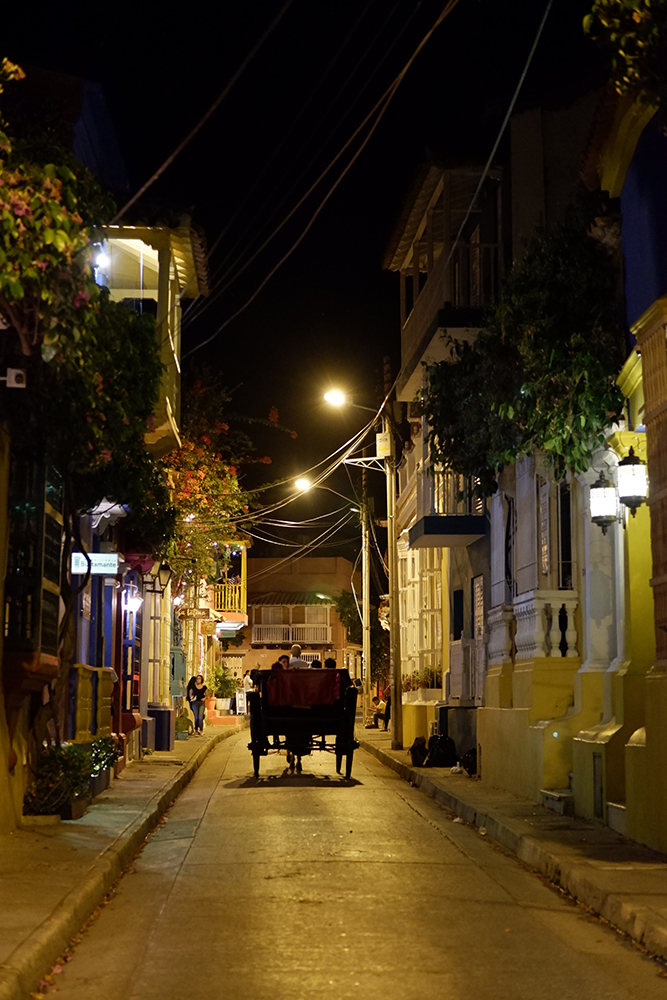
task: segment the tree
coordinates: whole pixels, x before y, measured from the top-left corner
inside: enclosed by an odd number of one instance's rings
[[[624,334],[620,304],[618,240],[614,224],[593,215],[588,201],[571,209],[563,222],[534,236],[505,284],[499,305],[488,317],[485,329],[472,344],[453,343],[454,361],[428,366],[428,386],[421,403],[430,425],[429,439],[432,465],[478,479],[482,494],[494,492],[498,471],[521,455],[542,451],[552,463],[558,478],[568,469],[586,471],[595,447],[604,440],[604,429],[622,413],[623,399],[615,381],[624,357]]]
[[[389,666],[389,633],[380,625],[377,608],[371,607],[370,623],[371,627],[371,683],[379,683],[388,676]],[[339,615],[341,622],[347,631],[348,640],[358,645],[362,645],[362,627],[357,604],[351,591],[343,590],[339,596],[334,598],[336,609]]]
[[[667,2],[663,0],[595,0],[590,13],[584,19],[584,31],[592,38],[597,40],[610,52],[612,61],[612,81],[618,94],[629,94],[646,104],[664,107],[667,102]]]

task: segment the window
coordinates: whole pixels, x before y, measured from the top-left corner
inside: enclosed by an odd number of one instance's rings
[[[282,606],[264,606],[262,609],[262,624],[283,624],[283,610]]]
[[[514,563],[515,557],[515,538],[516,534],[515,513],[515,503],[513,498],[505,496],[507,508],[506,515],[505,542],[505,573],[506,595],[506,603],[512,603],[515,596],[515,579],[514,575],[515,571]]]
[[[463,590],[453,590],[452,601],[452,632],[453,640],[457,641],[462,638],[463,630],[464,600],[463,602]]]
[[[327,606],[305,606],[305,623],[312,625],[327,625]]]
[[[571,504],[570,484],[563,480],[558,486],[558,589],[572,589],[573,568],[572,551]]]
[[[473,640],[478,640],[483,637],[484,625],[484,599],[483,576],[479,575],[472,579],[472,608],[473,612],[472,633]]]
[[[550,573],[549,518],[549,483],[540,476],[536,479],[538,498],[538,539],[540,566],[541,573],[546,576]]]

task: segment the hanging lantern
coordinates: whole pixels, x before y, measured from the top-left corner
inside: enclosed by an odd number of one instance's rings
[[[618,505],[616,489],[602,471],[597,481],[591,485],[589,493],[589,505],[591,520],[602,529],[603,534],[607,534],[607,528],[618,519]]]
[[[630,447],[628,456],[619,462],[617,478],[619,501],[628,507],[634,517],[639,506],[646,501],[648,489],[647,471],[646,466],[634,453],[634,448]]]

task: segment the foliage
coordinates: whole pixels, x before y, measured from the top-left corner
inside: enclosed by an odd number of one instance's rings
[[[442,672],[439,670],[427,669],[420,671],[416,671],[402,678],[402,692],[415,691],[425,688],[433,689],[442,687]]]
[[[194,726],[191,714],[184,708],[175,721],[175,732],[183,732],[194,733]]]
[[[377,608],[371,607],[370,623],[371,627],[371,683],[377,683],[388,675],[389,667],[389,633],[380,626]],[[343,590],[339,596],[334,598],[336,608],[342,624],[346,628],[348,641],[360,645],[362,644],[362,626],[354,597],[350,591]]]
[[[45,361],[67,362],[76,352],[90,312],[95,310],[99,294],[89,260],[90,227],[99,225],[108,206],[89,174],[80,167],[75,171],[62,155],[57,162],[39,163],[26,159],[20,143],[10,136],[5,123],[0,122],[0,319],[18,335],[23,355],[28,356],[40,350]],[[4,59],[0,67],[0,82],[21,79],[24,72]]]
[[[266,455],[258,456],[248,433],[233,426],[234,419],[228,412],[232,397],[220,379],[206,372],[186,385],[183,394],[182,419],[182,449],[169,455],[165,463],[172,486],[177,520],[176,539],[170,557],[176,585],[203,577],[209,582],[220,579],[227,567],[228,556],[224,545],[238,537],[236,520],[249,512],[251,499],[238,480],[243,467],[256,463],[268,465],[272,460]],[[283,430],[278,423],[278,412],[273,408],[267,421],[246,419],[246,423],[260,423]]]
[[[39,759],[36,780],[25,794],[23,809],[25,815],[46,815],[58,813],[62,807],[76,798],[86,794],[91,774],[91,757],[90,752],[71,744],[52,745],[42,751]]]
[[[523,454],[544,452],[560,478],[567,468],[585,472],[606,428],[622,411],[622,397],[615,380],[623,360],[623,331],[618,291],[619,266],[614,232],[600,218],[590,225],[590,208],[585,203],[571,211],[561,224],[535,235],[506,282],[500,304],[488,318],[486,328],[473,343],[453,343],[453,359],[428,366],[428,387],[421,402],[430,426],[429,440],[432,465],[479,480],[479,490],[486,495],[495,490],[497,472]]]
[[[231,698],[236,691],[237,685],[234,678],[230,673],[224,661],[215,667],[209,685],[213,694],[217,698]]]
[[[610,51],[612,60],[612,79],[618,94],[629,94],[650,105],[665,106],[667,99],[667,0],[594,0],[591,12],[584,19],[584,31],[594,39],[598,40]]]
[[[130,503],[136,520],[145,522],[157,547],[165,548],[173,534],[174,518],[164,477],[144,448],[143,438],[157,399],[162,368],[156,343],[154,321],[110,301],[107,292],[96,285],[91,262],[96,227],[111,216],[114,207],[93,178],[49,132],[50,139],[9,135],[10,125],[0,123],[0,311],[3,361],[14,365],[16,349],[24,356],[20,363],[28,372],[28,389],[26,393],[4,394],[0,418],[9,419],[13,441],[46,458],[63,476],[72,515],[92,506],[105,495],[121,503]],[[0,68],[0,92],[3,80],[20,80],[25,74],[5,59]]]
[[[90,751],[91,775],[95,775],[111,767],[122,757],[124,752],[122,742],[118,736],[112,735],[113,736],[99,737],[93,741]]]

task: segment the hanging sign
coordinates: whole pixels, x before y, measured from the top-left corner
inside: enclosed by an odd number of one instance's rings
[[[120,561],[120,554],[116,552],[110,553],[90,553],[88,557],[90,560],[90,573],[94,574],[117,575]],[[71,555],[71,573],[74,575],[85,575],[88,571],[88,566],[86,557],[83,553],[73,552]]]
[[[206,619],[210,617],[210,612],[208,608],[179,608],[179,619]]]

